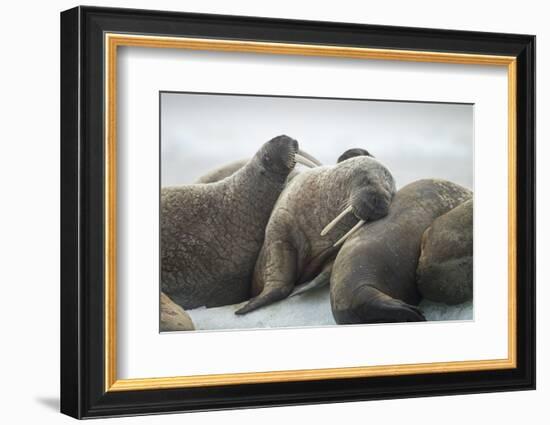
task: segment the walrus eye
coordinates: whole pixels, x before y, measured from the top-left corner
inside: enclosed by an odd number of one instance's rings
[[[270,162],[270,159],[269,154],[268,156],[267,154],[263,156],[263,161],[266,162]]]

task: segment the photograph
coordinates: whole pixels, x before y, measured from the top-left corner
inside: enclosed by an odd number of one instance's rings
[[[474,320],[473,214],[474,182],[474,104],[467,103],[420,102],[412,100],[389,100],[282,96],[263,94],[160,91],[159,95],[160,143],[160,245],[159,332],[232,330]]]
[[[459,16],[472,23],[470,8],[432,20],[394,7],[385,18],[336,6],[344,14],[314,15],[295,3],[285,13],[260,16],[253,10],[158,10],[81,6],[64,10],[54,30],[60,57],[60,118],[47,121],[60,126],[60,200],[60,262],[48,261],[60,270],[60,289],[46,305],[59,311],[59,320],[47,329],[60,329],[58,369],[59,411],[77,419],[337,403],[349,406],[351,402],[408,399],[421,418],[426,397],[477,394],[478,405],[487,405],[489,394],[536,389],[536,245],[535,63],[536,38],[514,13],[496,23],[486,11],[474,26],[443,20]],[[59,170],[41,154],[30,158]],[[15,159],[13,176],[27,176]],[[492,405],[514,406],[500,398]]]

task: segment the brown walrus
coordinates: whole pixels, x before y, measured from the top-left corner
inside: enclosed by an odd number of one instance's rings
[[[302,160],[297,141],[287,136],[279,136],[264,144],[250,161],[236,173],[216,183],[188,185],[161,189],[161,279],[162,291],[183,308],[190,309],[202,306],[211,307],[237,303],[248,299],[250,292],[250,283],[256,259],[263,242],[265,229],[274,204],[285,186],[286,178],[297,162]]]
[[[216,182],[221,180],[233,174],[237,171],[243,167],[248,163],[249,159],[242,159],[231,162],[219,167],[214,169],[203,175],[197,179],[195,183],[203,183],[203,184]]]
[[[368,151],[362,148],[352,148],[347,150],[338,157],[337,163],[343,162],[343,161],[354,157],[361,156],[369,156],[374,158],[374,156]]]
[[[422,234],[436,219],[472,197],[471,191],[448,181],[429,179],[414,182],[400,189],[395,196],[388,213],[385,217],[364,226],[345,242],[334,261],[330,281],[331,308],[336,322],[340,324],[401,322],[425,320],[423,316],[416,306],[421,298],[416,283],[416,272],[421,246]]]
[[[473,199],[463,203],[436,219],[424,233],[422,239],[420,256],[416,273],[418,288],[423,297],[429,300],[449,304],[459,304],[472,299],[473,293]]]
[[[302,172],[292,180],[281,194],[274,208],[265,231],[265,240],[256,263],[252,286],[252,295],[257,295],[235,313],[243,314],[284,298],[290,294],[296,285],[310,280],[320,272],[325,265],[333,259],[338,250],[340,243],[350,231],[356,229],[366,221],[376,220],[386,215],[395,191],[395,183],[393,177],[387,168],[374,158],[365,155],[348,159],[334,166],[324,166]],[[326,223],[337,215],[337,219],[320,235]]]
[[[205,184],[219,181],[233,174],[237,171],[243,167],[248,163],[249,159],[242,159],[231,162],[219,167],[212,170],[207,173],[199,178],[195,183],[201,183]],[[322,166],[321,162],[312,156],[301,150],[301,155],[312,163],[307,166]],[[298,172],[298,170],[294,169],[288,174],[287,180],[289,180],[295,176]]]

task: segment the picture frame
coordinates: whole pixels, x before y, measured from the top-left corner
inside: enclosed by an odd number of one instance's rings
[[[530,35],[489,33],[214,15],[80,6],[61,13],[61,412],[76,418],[82,418],[304,404],[535,389],[535,37]],[[506,358],[354,367],[301,369],[126,379],[120,379],[117,374],[117,221],[117,122],[120,112],[117,108],[117,53],[122,46],[197,50],[313,57],[348,58],[386,61],[498,66],[506,68],[508,85],[508,207],[506,212],[508,225],[508,315],[507,328],[508,354]]]

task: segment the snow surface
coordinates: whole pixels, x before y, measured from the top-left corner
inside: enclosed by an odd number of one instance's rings
[[[267,328],[325,326],[336,325],[331,311],[328,286],[310,291],[298,296],[288,298],[244,315],[236,315],[235,311],[246,303],[212,308],[202,307],[188,311],[196,330],[245,329],[258,328]],[[423,300],[419,307],[428,321],[455,320],[471,320],[473,316],[473,305],[472,301],[453,306]]]

